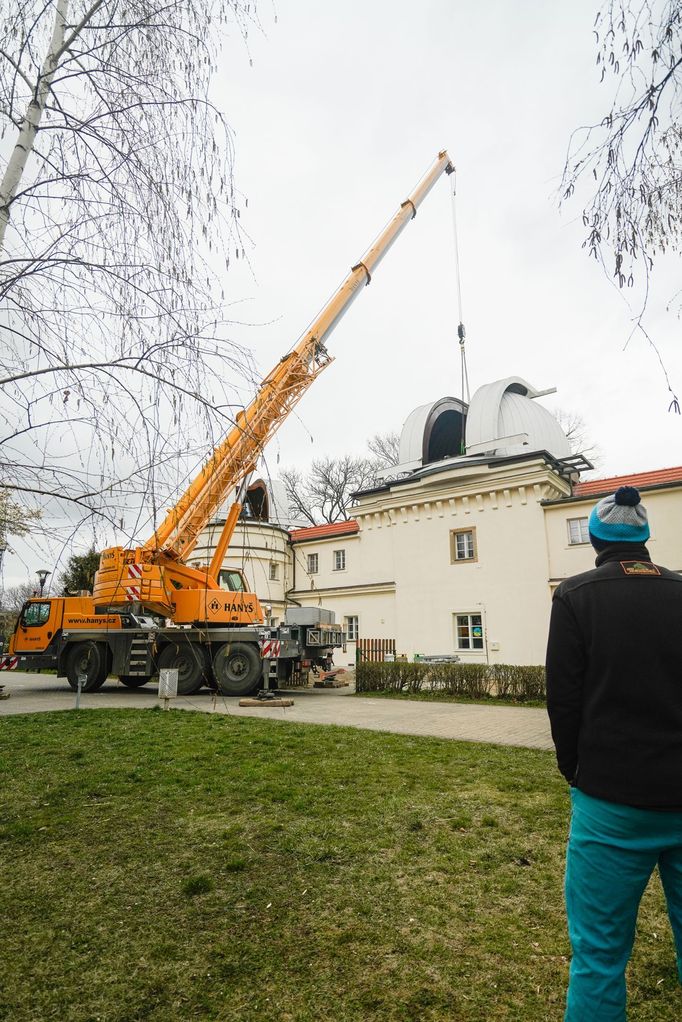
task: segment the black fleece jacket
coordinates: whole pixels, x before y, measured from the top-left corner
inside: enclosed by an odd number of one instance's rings
[[[547,703],[559,768],[568,781],[593,797],[644,808],[682,811],[682,574],[652,564],[646,547],[629,543],[611,545],[597,556],[596,568],[562,582],[554,593],[547,653]]]

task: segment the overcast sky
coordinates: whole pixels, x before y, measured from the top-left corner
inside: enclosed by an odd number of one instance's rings
[[[248,266],[240,260],[225,285],[233,305],[235,339],[251,347],[264,375],[294,342],[443,147],[456,163],[462,288],[471,388],[514,374],[541,388],[556,386],[558,394],[543,403],[581,413],[602,453],[600,476],[682,464],[682,417],[667,413],[670,398],[657,359],[637,335],[625,350],[632,314],[611,282],[581,248],[580,203],[559,211],[556,195],[571,130],[605,115],[609,92],[599,85],[592,28],[597,2],[427,0],[355,0],[323,4],[316,0],[260,0],[263,33],[250,32],[247,49],[236,34],[228,40],[215,97],[234,129],[236,182],[243,197],[241,223],[251,239]],[[447,395],[460,396],[457,296],[449,188],[440,181],[328,342],[336,361],[314,385],[272,443],[266,459],[269,473],[290,465],[304,466],[314,457],[363,451],[369,435],[399,428],[414,407]],[[664,307],[678,288],[679,262],[658,265],[647,322],[678,395],[682,398],[682,350],[679,318]],[[24,580],[38,554],[24,549],[19,559],[7,557],[5,585]]]

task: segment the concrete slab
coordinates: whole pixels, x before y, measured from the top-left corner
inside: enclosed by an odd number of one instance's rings
[[[352,698],[354,687],[345,688],[292,690],[294,705],[289,707],[240,707],[238,698],[217,696],[206,690],[190,697],[181,697],[173,702],[174,708],[239,716],[249,716],[306,723],[333,724],[372,730],[551,750],[552,744],[547,715],[545,709],[382,699]],[[8,673],[1,678],[11,696],[0,703],[0,717],[15,714],[74,709],[76,696],[66,681],[52,675]],[[98,693],[80,695],[82,710],[129,707],[148,708],[159,704],[155,682],[134,691],[111,678]]]

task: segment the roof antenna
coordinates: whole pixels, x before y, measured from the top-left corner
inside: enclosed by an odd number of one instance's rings
[[[470,401],[470,394],[465,344],[466,338],[466,332],[463,320],[462,300],[457,222],[456,207],[456,173],[451,173],[450,178],[452,185],[451,197],[456,277],[459,321],[457,330],[460,352],[461,374],[461,402],[468,405]],[[465,438],[463,434],[460,443],[460,452],[463,456],[466,452]]]

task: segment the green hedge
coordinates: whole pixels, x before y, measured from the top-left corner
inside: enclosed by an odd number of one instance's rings
[[[359,662],[356,669],[356,688],[357,692],[392,691],[410,694],[426,691],[430,693],[478,699],[494,697],[516,702],[533,701],[546,701],[545,671],[543,666],[529,666],[498,664],[453,663],[431,664],[398,661],[390,663]]]

